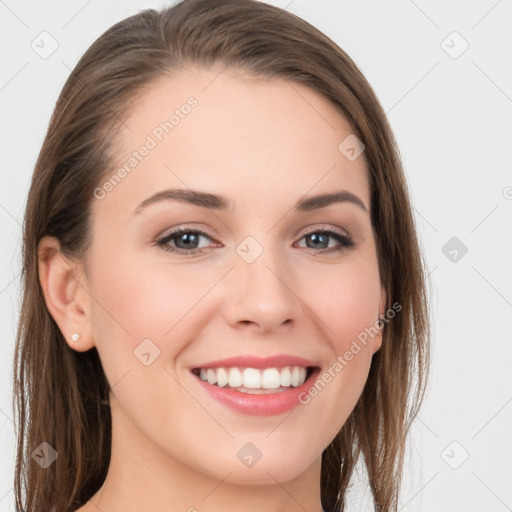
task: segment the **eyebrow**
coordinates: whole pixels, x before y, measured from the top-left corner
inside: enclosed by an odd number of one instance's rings
[[[168,189],[156,193],[141,202],[134,211],[134,214],[138,214],[146,207],[157,202],[168,200],[174,200],[213,210],[224,210],[233,209],[233,204],[225,196],[188,189]],[[361,208],[364,212],[368,213],[366,206],[360,198],[354,194],[345,190],[301,198],[294,206],[294,210],[298,212],[304,212],[324,208],[332,204],[346,202],[354,204]]]

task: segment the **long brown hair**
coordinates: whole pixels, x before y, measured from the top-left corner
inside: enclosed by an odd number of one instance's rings
[[[111,419],[109,405],[109,386],[95,348],[83,353],[70,349],[45,304],[38,276],[38,243],[44,235],[57,237],[64,255],[84,261],[90,241],[90,211],[94,189],[115,168],[112,155],[116,131],[134,98],[154,81],[192,63],[207,67],[215,63],[250,72],[254,76],[280,78],[308,86],[328,99],[347,118],[355,135],[364,143],[371,198],[371,220],[376,240],[381,281],[387,292],[387,305],[398,302],[403,308],[384,328],[382,348],[373,355],[369,376],[361,396],[346,423],[322,455],[321,500],[325,510],[342,511],[351,475],[362,453],[377,512],[397,509],[407,434],[423,400],[429,365],[429,315],[426,268],[416,235],[412,210],[400,158],[390,126],[373,90],[349,56],[330,39],[302,19],[277,7],[251,0],[186,0],[160,11],[148,9],[115,24],[93,43],[72,71],[58,99],[32,177],[24,221],[22,290],[22,305],[16,342],[14,373],[15,398],[13,403],[18,430],[15,482],[16,510],[27,512],[76,510],[90,499],[101,486],[108,470],[111,446]],[[49,467],[43,469],[32,454],[46,441],[59,455]]]

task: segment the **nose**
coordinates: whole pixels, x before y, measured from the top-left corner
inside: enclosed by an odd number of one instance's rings
[[[284,326],[290,327],[295,323],[301,314],[302,308],[298,294],[297,287],[290,269],[285,271],[283,263],[278,257],[271,258],[263,255],[250,264],[242,260],[236,262],[226,287],[225,315],[228,323],[236,329],[248,329],[258,333],[269,333],[278,330]]]

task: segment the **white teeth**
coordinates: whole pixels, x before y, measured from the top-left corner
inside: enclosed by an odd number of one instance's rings
[[[300,374],[299,376],[299,369],[298,367],[294,367],[292,370],[291,375],[291,385],[296,387],[297,386],[298,386]]]
[[[200,369],[199,376],[205,382],[222,387],[254,389],[276,389],[284,387],[297,387],[303,384],[306,380],[307,370],[305,367],[293,366],[289,367],[260,369],[250,368],[238,368],[234,367],[226,368],[216,368]]]
[[[223,387],[228,384],[228,375],[225,369],[223,368],[219,368],[216,373],[217,380],[217,384],[219,387]]]
[[[243,372],[243,387],[248,388],[254,389],[261,388],[261,373],[259,370],[252,368],[246,368]]]
[[[262,374],[261,383],[261,387],[265,389],[276,389],[280,387],[280,375],[277,369],[273,368],[265,369]]]
[[[290,368],[286,367],[281,370],[280,377],[280,382],[282,386],[290,386],[291,384],[291,375]]]
[[[211,369],[207,369],[206,374],[207,381],[211,384],[216,384],[217,379],[216,378],[216,373],[215,371]]]
[[[242,386],[243,382],[242,374],[240,370],[234,367],[229,369],[229,386],[232,387],[237,387]]]
[[[300,367],[294,367],[291,373],[291,385],[294,386],[298,386],[302,384],[305,380],[307,371],[306,368]]]

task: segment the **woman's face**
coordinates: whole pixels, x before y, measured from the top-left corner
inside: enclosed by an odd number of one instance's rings
[[[183,72],[173,78],[161,79],[131,105],[118,139],[115,170],[96,188],[92,213],[93,241],[88,257],[89,329],[111,387],[114,447],[127,443],[131,446],[117,450],[118,457],[151,457],[151,465],[185,465],[191,470],[235,483],[272,483],[289,480],[320,464],[321,454],[341,428],[357,402],[367,378],[372,355],[380,346],[380,336],[370,337],[348,361],[345,355],[359,335],[374,324],[385,308],[370,217],[370,197],[364,156],[341,144],[352,132],[348,123],[329,102],[307,87],[281,80],[256,80],[222,68]],[[314,196],[345,191],[354,195],[355,201],[315,202],[298,209],[296,204]],[[300,389],[292,385],[306,371],[292,367],[314,367],[314,372]],[[246,393],[221,387],[227,381],[235,386],[244,383]],[[192,200],[192,191],[210,196]],[[181,190],[181,197],[171,198],[170,190]],[[310,394],[309,390],[319,380],[324,384]],[[203,382],[202,378],[218,379],[217,384]],[[262,379],[266,393],[256,390]],[[218,361],[238,357],[249,358],[237,361]]]

